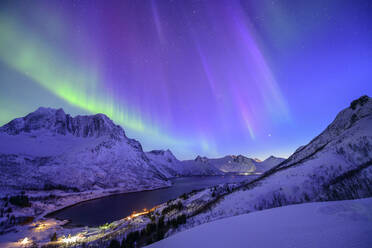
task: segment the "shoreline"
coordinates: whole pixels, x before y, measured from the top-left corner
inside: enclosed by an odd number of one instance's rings
[[[112,189],[105,192],[85,192],[85,194],[66,195],[60,195],[60,199],[55,199],[47,204],[47,199],[44,198],[45,212],[35,218],[33,222],[23,226],[15,226],[16,229],[8,233],[4,234],[3,238],[4,242],[0,244],[18,244],[20,240],[26,237],[33,240],[39,244],[48,244],[50,237],[54,232],[60,237],[75,237],[80,233],[87,232],[87,240],[92,239],[88,242],[95,242],[107,236],[105,230],[101,230],[99,225],[80,225],[75,223],[67,218],[66,219],[53,217],[52,215],[67,208],[72,207],[80,203],[111,196],[117,195],[153,191],[170,188],[175,185],[178,181],[168,180],[172,183],[168,186],[162,186],[154,188],[132,191],[121,191]],[[247,179],[251,176],[234,175],[230,175],[196,176],[172,178],[174,179],[183,178],[195,178],[193,180],[198,180],[204,178],[225,178],[237,176],[245,179]],[[128,222],[125,217],[114,221],[110,223],[117,227]],[[109,235],[113,234],[115,230],[111,228],[112,229],[107,230]],[[60,207],[54,208],[57,201],[62,203]],[[42,229],[45,228],[41,233],[38,229]],[[125,230],[124,225],[120,230]],[[64,196],[66,200],[61,200]],[[88,197],[90,198],[81,199],[84,197]],[[159,205],[165,204],[165,201]],[[36,193],[33,197],[37,197]],[[36,202],[34,207],[37,207]],[[200,190],[206,190],[204,188]]]
[[[203,178],[236,177],[247,177],[252,176],[255,174],[245,175],[241,175],[234,173],[227,173],[223,175],[203,175],[181,176],[169,178],[166,180],[171,183],[168,185],[163,185],[151,188],[145,188],[133,190],[123,190],[119,188],[114,188],[103,190],[97,190],[77,192],[71,192],[71,193],[60,191],[59,192],[53,191],[26,191],[25,193],[31,198],[37,199],[39,196],[40,200],[31,200],[32,206],[24,212],[25,209],[16,209],[15,213],[17,217],[24,216],[32,217],[33,219],[32,224],[40,221],[45,221],[49,219],[53,219],[59,221],[67,221],[62,227],[68,229],[83,227],[87,225],[74,224],[71,220],[52,216],[64,210],[75,206],[82,203],[104,198],[110,197],[115,195],[119,195],[153,191],[165,189],[172,187],[177,179],[184,178],[196,178],[194,179]],[[32,210],[37,208],[45,210],[39,214],[29,214],[34,211]],[[47,197],[54,194],[55,198],[51,202]],[[98,225],[86,226],[88,227],[97,227]],[[16,228],[21,225],[15,225]],[[8,228],[1,231],[9,230]]]
[[[78,205],[78,204],[94,200],[108,197],[116,195],[126,194],[135,193],[145,192],[152,191],[169,188],[173,186],[172,185],[170,186],[164,186],[156,188],[150,189],[141,190],[129,191],[118,192],[105,194],[95,197],[76,202],[72,204],[65,206],[62,207],[55,210],[50,211],[39,217],[42,218],[51,218],[58,219],[51,216],[50,215],[54,214],[71,207]]]
[[[40,218],[55,218],[50,216],[51,215],[55,213],[57,213],[68,208],[75,206],[81,203],[112,196],[124,194],[136,193],[152,191],[169,188],[173,186],[173,181],[170,186],[164,186],[156,188],[150,189],[127,191],[118,192],[105,194],[95,197],[76,202],[72,204],[64,206],[60,208],[47,212],[46,213],[41,215]],[[255,174],[246,175],[236,174],[227,174],[223,175],[201,175],[183,176],[168,178],[168,182],[174,179],[183,178],[198,177],[202,178],[207,177],[215,177],[236,176],[241,176],[243,177],[255,175]],[[80,192],[83,193],[85,192]]]
[[[143,192],[149,192],[166,189],[173,187],[175,182],[173,181],[171,186],[167,186],[150,189],[141,190],[135,191],[120,192],[112,193],[88,199],[83,200],[55,210],[51,211],[44,215],[44,218],[51,218],[62,221],[67,221],[69,222],[65,224],[64,228],[88,227],[91,227],[89,228],[100,226],[98,225],[86,225],[74,223],[73,221],[69,219],[65,219],[58,217],[52,216],[62,211],[71,207],[73,207],[81,203],[92,201],[98,199],[106,198],[111,197],[116,195],[120,195],[135,194]],[[202,179],[205,178],[215,178],[234,177],[249,178],[253,176],[258,176],[255,174],[244,175],[231,173],[230,174],[220,175],[200,175],[180,177],[174,177],[169,179],[169,181],[173,180],[173,179],[188,178]],[[207,188],[212,186],[206,186],[206,188]],[[203,188],[199,190],[201,190],[206,189],[204,188]]]

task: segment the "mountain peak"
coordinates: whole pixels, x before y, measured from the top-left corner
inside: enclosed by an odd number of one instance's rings
[[[149,153],[155,155],[160,155],[162,156],[175,158],[175,157],[172,152],[168,149],[164,150],[152,150],[147,153]]]
[[[40,107],[36,110],[35,111],[30,113],[31,115],[32,113],[39,114],[55,114],[57,112],[61,113],[65,113],[63,109],[61,108],[57,109],[48,107],[44,107],[42,106]]]
[[[350,106],[339,112],[334,120],[325,130],[306,145],[299,148],[288,158],[286,163],[282,167],[293,164],[315,155],[317,153],[330,145],[331,142],[334,146],[335,139],[342,154],[341,143],[353,136],[362,135],[359,130],[370,130],[368,125],[372,117],[372,98],[365,95],[351,102]],[[368,156],[361,156],[360,159],[366,158]],[[359,150],[354,147],[355,152]],[[368,132],[363,134],[364,136],[368,134]],[[349,130],[354,130],[354,134],[353,132]]]
[[[208,158],[204,156],[205,157],[201,157],[199,154],[195,159],[196,163],[197,162],[207,163],[208,162]]]
[[[241,163],[246,162],[250,160],[253,160],[251,159],[246,157],[240,154],[241,155],[238,155],[234,157],[233,156],[233,161],[237,163]]]
[[[62,135],[71,134],[78,137],[97,137],[107,135],[117,138],[121,136],[125,136],[124,130],[119,126],[114,124],[114,122],[104,114],[86,115],[79,115],[75,117],[71,117],[68,113],[67,115],[62,108],[56,109],[52,108],[40,107],[35,111],[30,113],[24,117],[18,118],[11,121],[0,128],[0,132],[4,132],[10,135],[17,135],[23,133],[29,133],[34,131],[45,130],[52,133]]]
[[[338,134],[343,131],[350,128],[352,126],[358,121],[364,117],[372,115],[372,98],[369,97],[365,95],[351,102],[350,107],[343,110],[338,114],[333,122],[329,125],[325,131],[327,131],[331,134]]]
[[[350,107],[351,109],[355,110],[358,106],[362,106],[367,103],[367,102],[371,100],[370,96],[364,95],[359,98],[351,102]]]
[[[284,161],[285,159],[278,157],[276,157],[272,155],[270,156],[263,161],[264,162],[281,161]]]

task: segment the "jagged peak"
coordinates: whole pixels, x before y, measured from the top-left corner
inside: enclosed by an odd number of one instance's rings
[[[41,114],[55,114],[56,112],[60,112],[65,113],[63,109],[61,108],[55,109],[57,108],[46,107],[40,106],[42,107],[37,108],[35,111],[30,113],[30,114],[34,113]]]
[[[363,118],[367,116],[372,115],[372,98],[365,95],[351,102],[350,106],[338,113],[335,119],[326,129],[321,135],[326,132],[330,133],[332,136],[339,135],[343,131],[350,128],[352,126],[358,121]]]
[[[156,155],[164,155],[165,151],[163,150],[152,150],[147,153],[150,153]]]
[[[240,154],[236,156],[233,158],[233,161],[239,163],[244,162],[248,160],[252,160],[251,159],[244,156]]]
[[[195,158],[196,163],[197,162],[201,162],[206,163],[210,160],[208,158],[204,156],[203,157],[199,155]]]
[[[148,152],[155,155],[163,155],[161,156],[169,155],[174,156],[172,152],[168,149],[164,150],[152,150]]]
[[[276,157],[272,155],[271,155],[266,159],[265,160],[277,159],[276,158]]]
[[[355,110],[358,106],[362,106],[367,103],[367,102],[371,100],[371,99],[368,95],[364,95],[359,98],[351,102],[350,107],[351,109]]]
[[[238,163],[249,162],[247,161],[254,162],[260,162],[262,161],[256,158],[253,159],[245,156],[241,154],[238,155],[228,155],[223,158],[225,158],[230,160],[230,159],[234,160],[232,161]]]
[[[153,150],[146,153],[148,154],[158,156],[160,156],[168,160],[168,162],[177,161],[178,161],[178,160],[172,152],[168,149],[164,150]]]
[[[113,138],[119,138],[125,136],[124,130],[120,126],[115,124],[111,119],[104,114],[86,115],[80,115],[72,117],[68,114],[66,114],[62,108],[56,109],[55,108],[39,107],[38,109],[30,113],[24,117],[18,118],[11,121],[0,128],[0,132],[4,132],[11,135],[16,135],[22,133],[28,133],[32,131],[43,129],[53,133],[64,135],[69,133],[75,136],[82,137],[97,137],[105,135],[109,135]]]

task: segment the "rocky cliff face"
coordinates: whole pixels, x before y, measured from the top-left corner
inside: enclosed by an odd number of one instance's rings
[[[40,107],[36,111],[29,114],[27,116],[15,119],[0,128],[0,132],[6,133],[10,135],[18,135],[24,133],[29,133],[41,130],[54,134],[66,135],[69,134],[76,137],[94,137],[109,136],[119,138],[125,136],[124,130],[119,125],[115,125],[106,115],[102,114],[91,115],[71,117],[69,114],[65,114],[64,109],[56,109]]]

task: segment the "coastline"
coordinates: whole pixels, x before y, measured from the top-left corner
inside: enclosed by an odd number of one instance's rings
[[[149,189],[140,190],[128,191],[115,192],[106,194],[104,194],[80,201],[62,207],[54,210],[53,211],[49,211],[42,215],[41,218],[55,218],[50,215],[52,215],[68,208],[78,205],[78,204],[94,200],[108,197],[116,195],[126,194],[144,192],[153,191],[172,187],[172,185],[168,186],[165,186]]]

